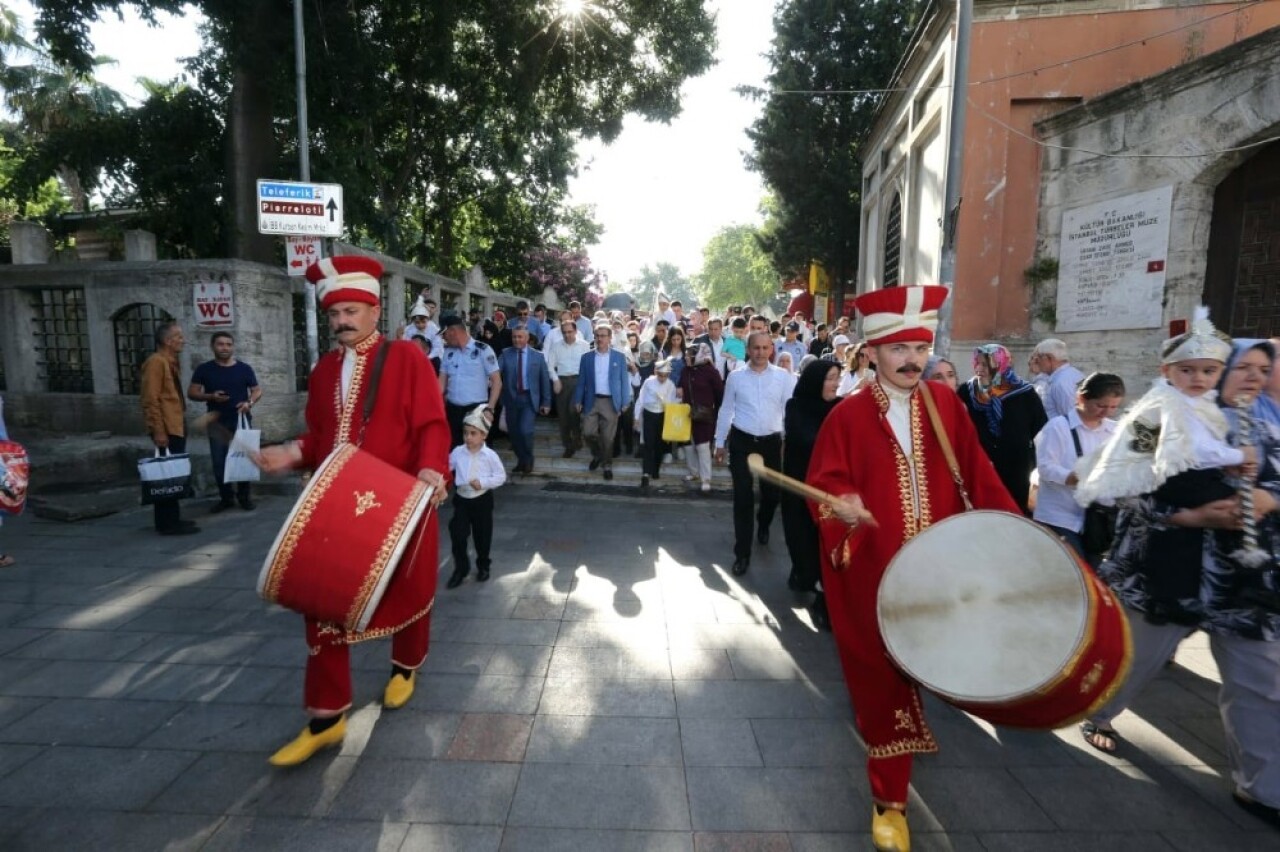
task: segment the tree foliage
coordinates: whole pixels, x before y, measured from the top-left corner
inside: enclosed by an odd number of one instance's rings
[[[756,228],[749,225],[733,225],[722,228],[708,243],[703,252],[703,269],[698,281],[705,300],[716,310],[731,304],[761,306],[775,299],[780,289],[779,277],[766,253],[761,246]]]
[[[906,46],[923,0],[879,0],[857,3],[828,0],[785,0],[776,14],[767,89],[749,92],[765,101],[762,115],[747,132],[754,145],[747,164],[762,175],[775,197],[776,219],[764,236],[764,246],[776,270],[785,278],[799,277],[812,259],[821,262],[831,273],[838,287],[851,280],[857,268],[859,243],[862,159],[861,147],[882,97],[874,92],[887,84]]]
[[[353,240],[450,274],[479,262],[499,286],[522,275],[519,260],[530,247],[595,238],[599,228],[567,205],[564,191],[575,166],[574,147],[580,136],[614,138],[628,113],[663,122],[678,114],[680,83],[711,65],[714,27],[700,0],[617,0],[587,3],[579,16],[545,0],[433,0],[316,0],[305,5],[312,179],[344,185],[345,218]],[[296,153],[291,4],[244,0],[201,0],[195,4],[206,18],[208,47],[191,67],[230,153],[223,196],[242,196],[251,177],[241,166],[243,158],[256,158],[257,177],[291,175]],[[56,56],[82,68],[88,55],[87,16],[120,8],[127,0],[37,0],[40,33]],[[144,15],[183,10],[180,0],[129,2]],[[227,225],[232,239],[246,227],[241,204],[237,220]]]
[[[599,308],[603,299],[601,276],[592,267],[589,257],[582,251],[555,245],[531,249],[524,258],[528,276],[521,287],[514,288],[515,292],[535,299],[543,293],[546,287],[552,287],[563,306],[573,301],[579,301],[588,314]]]
[[[653,310],[657,303],[656,299],[659,292],[665,293],[670,299],[680,299],[687,310],[700,301],[692,280],[683,274],[677,266],[668,262],[660,262],[653,266],[646,265],[642,268],[639,276],[628,281],[622,288],[634,297],[637,309],[647,311]]]

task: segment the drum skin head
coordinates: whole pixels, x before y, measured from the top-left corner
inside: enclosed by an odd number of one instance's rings
[[[891,562],[880,584],[877,609],[882,635],[891,658],[905,673],[942,697],[962,703],[1003,703],[1047,689],[1086,645],[1089,604],[1085,568],[1066,544],[1033,521],[1007,512],[971,511],[942,520],[907,542]]]

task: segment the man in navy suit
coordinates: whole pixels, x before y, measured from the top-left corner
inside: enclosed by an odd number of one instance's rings
[[[627,360],[623,354],[612,347],[612,328],[603,323],[593,329],[595,349],[581,356],[578,382],[574,391],[573,404],[583,417],[582,428],[583,439],[591,448],[593,457],[588,469],[593,471],[602,466],[604,479],[612,480],[612,451],[619,415],[631,404],[631,386]]]
[[[533,467],[533,443],[536,413],[549,414],[552,397],[550,375],[543,354],[529,346],[529,331],[525,326],[511,329],[512,345],[503,350],[499,358],[499,369],[503,384],[501,396],[506,413],[508,434],[517,458],[516,473],[531,474]]]

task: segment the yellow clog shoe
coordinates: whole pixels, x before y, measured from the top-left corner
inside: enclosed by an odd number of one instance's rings
[[[881,813],[878,809],[873,807],[872,828],[873,847],[880,852],[909,852],[910,848],[909,832],[904,812],[888,809]]]
[[[309,728],[304,728],[299,736],[272,755],[268,762],[276,766],[291,766],[303,763],[323,748],[340,744],[345,734],[345,715],[336,724],[317,734],[312,734]]]
[[[397,709],[405,705],[411,697],[414,691],[416,679],[416,672],[411,672],[407,678],[397,673],[391,677],[384,691],[383,704],[386,709]]]

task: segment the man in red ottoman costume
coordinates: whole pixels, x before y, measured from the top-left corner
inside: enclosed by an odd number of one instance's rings
[[[268,473],[296,468],[315,469],[337,446],[352,442],[374,456],[434,487],[433,506],[445,499],[450,435],[439,388],[432,366],[411,341],[388,341],[379,333],[381,264],[361,255],[323,259],[307,270],[340,349],[322,355],[310,376],[305,433],[293,443],[264,449],[258,462]],[[345,714],[352,703],[349,644],[392,635],[392,673],[382,700],[387,708],[403,707],[413,693],[416,674],[428,651],[430,615],[437,583],[438,557],[438,522],[434,511],[424,521],[420,542],[399,563],[366,630],[348,633],[341,625],[307,617],[305,627],[308,648],[304,694],[311,721],[299,736],[270,757],[271,763],[281,766],[300,764],[322,748],[340,743],[345,733]],[[387,347],[369,423],[363,416],[378,352]]]
[[[867,342],[873,347],[876,378],[841,402],[824,421],[815,446],[806,482],[838,498],[833,504],[811,504],[821,536],[823,588],[858,728],[868,750],[868,773],[874,802],[872,832],[875,849],[905,852],[911,847],[905,815],[913,753],[933,753],[938,747],[923,715],[917,684],[896,668],[887,655],[876,614],[877,591],[885,569],[904,543],[932,524],[966,509],[922,399],[929,392],[954,451],[965,486],[976,508],[1019,512],[981,447],[965,406],[944,383],[920,381],[934,336],[938,312],[949,292],[943,286],[892,287],[864,294],[856,300]]]

